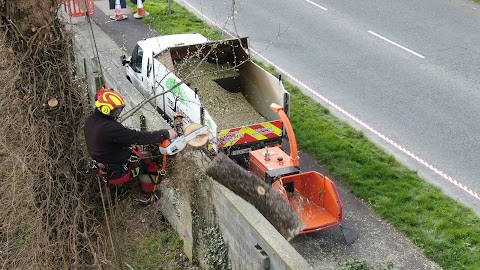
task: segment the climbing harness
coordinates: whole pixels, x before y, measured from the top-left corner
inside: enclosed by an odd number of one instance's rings
[[[136,201],[143,205],[151,204],[159,199],[156,193],[158,184],[161,182],[166,174],[166,170],[167,154],[165,153],[160,156],[152,156],[147,152],[140,151],[131,147],[132,154],[127,161],[127,163],[114,165],[97,162],[96,160],[90,158],[90,167],[96,170],[97,176],[99,180],[99,184],[102,188],[101,193],[103,201],[103,191],[108,191],[110,185],[119,185],[127,182],[139,176],[140,172],[147,175],[150,179],[151,184],[153,184],[152,191],[145,192],[142,186],[142,192],[146,195],[150,195],[145,201],[138,199]],[[162,164],[153,161],[154,159],[162,156],[161,160]],[[155,164],[156,170],[155,175],[152,171],[152,164]],[[146,162],[147,159],[151,162]]]

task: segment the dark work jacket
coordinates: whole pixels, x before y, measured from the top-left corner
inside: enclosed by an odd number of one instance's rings
[[[132,153],[129,147],[134,144],[141,145],[159,143],[170,137],[167,129],[164,129],[156,131],[139,131],[127,128],[120,123],[96,110],[85,121],[84,131],[88,152],[91,157],[98,162],[109,164],[122,164],[127,162]]]

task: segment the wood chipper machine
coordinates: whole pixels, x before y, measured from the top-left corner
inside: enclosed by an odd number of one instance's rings
[[[281,194],[304,223],[305,227],[301,234],[314,232],[341,225],[343,212],[342,203],[335,184],[327,177],[315,171],[301,172],[299,159],[295,136],[292,127],[288,118],[282,107],[274,103],[270,107],[279,115],[287,134],[290,147],[290,155],[286,154],[279,146],[267,147],[249,152],[249,169],[251,173],[264,180],[271,185],[274,190]]]

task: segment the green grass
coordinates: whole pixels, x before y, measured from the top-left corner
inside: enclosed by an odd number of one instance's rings
[[[284,81],[285,87],[291,94],[291,121],[294,128],[299,146],[302,150],[311,154],[322,164],[326,165],[336,180],[346,184],[354,195],[368,202],[377,213],[409,238],[424,251],[427,257],[445,269],[477,269],[480,264],[480,218],[471,210],[446,196],[437,188],[420,179],[415,172],[409,170],[368,140],[364,135],[331,115],[327,109],[303,94],[299,89],[288,82]],[[186,10],[176,4],[172,5],[172,14],[167,14],[167,0],[151,0],[146,2],[146,8],[152,15],[143,19],[145,23],[149,24],[162,34],[197,32],[208,35],[210,39],[219,33],[206,25]],[[270,72],[275,73],[272,68],[267,68]]]
[[[171,3],[170,14],[168,8],[168,0],[149,0],[144,2],[144,9],[150,13],[149,16],[142,18],[143,22],[149,25],[163,35],[185,33],[190,33],[194,32],[199,33],[211,40],[216,40],[223,39],[221,32],[209,26],[193,14],[173,1]],[[136,5],[134,5],[129,1],[127,1],[128,5],[134,9],[136,13]]]
[[[344,266],[340,269],[343,270],[376,270],[370,266],[364,261],[361,260],[357,258],[354,259],[354,260],[346,262]],[[388,262],[379,270],[391,270],[395,269],[393,264],[392,262]]]
[[[179,264],[179,259],[176,254],[182,254],[182,241],[178,235],[172,230],[165,230],[164,226],[162,226],[157,234],[147,237],[143,236],[136,239],[135,244],[131,249],[126,252],[124,260],[126,262],[134,269],[164,269],[179,270],[183,269],[183,265]],[[183,260],[187,260],[185,257]]]

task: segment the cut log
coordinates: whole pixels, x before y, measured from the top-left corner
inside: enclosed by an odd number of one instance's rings
[[[275,191],[263,180],[251,174],[233,161],[221,152],[212,161],[207,168],[206,173],[215,180],[223,185],[239,196],[247,201],[257,208],[260,213],[288,240],[290,240],[303,230],[305,225],[283,197]]]

